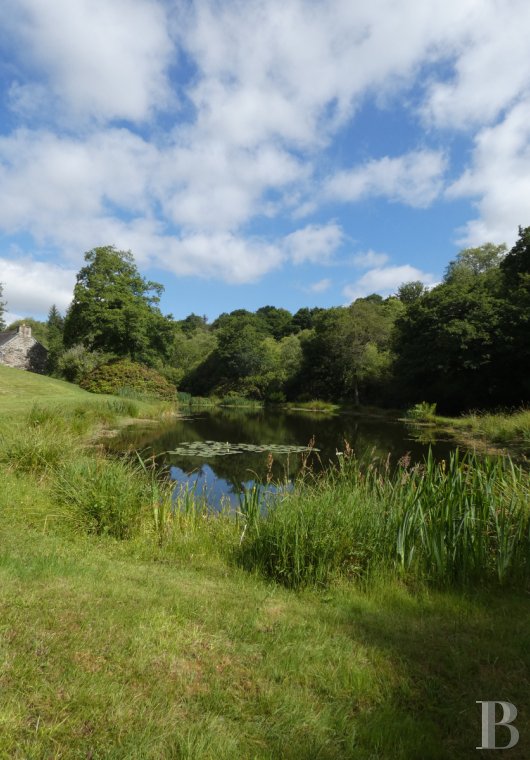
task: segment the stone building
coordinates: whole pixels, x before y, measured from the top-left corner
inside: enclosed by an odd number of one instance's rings
[[[34,372],[42,373],[45,371],[48,353],[45,347],[36,340],[32,335],[31,327],[25,325],[21,325],[15,330],[0,333],[0,364]]]

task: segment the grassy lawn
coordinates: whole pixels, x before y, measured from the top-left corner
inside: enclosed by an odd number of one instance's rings
[[[343,584],[327,593],[295,593],[266,583],[226,564],[202,558],[164,564],[135,558],[132,547],[104,540],[60,537],[2,525],[0,558],[0,756],[26,758],[404,758],[469,758],[481,737],[477,699],[507,699],[518,706],[521,743],[509,756],[523,758],[530,752],[529,680],[530,646],[528,596],[514,594],[462,594],[410,590],[395,583],[382,582],[364,591]]]
[[[36,401],[54,406],[79,402],[89,401],[95,397],[73,384],[0,365],[0,419],[10,416],[14,417],[21,414]]]
[[[521,760],[530,756],[530,603],[525,589],[436,590],[412,579],[406,582],[381,572],[369,581],[354,583],[340,578],[326,587],[293,591],[237,566],[231,547],[239,537],[225,522],[183,517],[166,546],[149,523],[126,541],[103,534],[114,525],[106,513],[90,511],[92,522],[75,522],[57,487],[77,463],[89,461],[82,442],[88,428],[71,432],[87,403],[97,419],[119,411],[113,400],[94,397],[64,383],[19,373],[9,376],[0,366],[0,383],[10,382],[18,397],[0,394],[0,430],[7,436],[0,446],[0,640],[0,759],[82,758],[299,759],[420,760],[475,757],[480,738],[480,700],[507,700],[517,705],[520,743],[505,756]],[[131,499],[145,497],[140,483],[131,472]],[[15,419],[19,433],[9,438]],[[34,401],[38,401],[39,413],[30,412]]]

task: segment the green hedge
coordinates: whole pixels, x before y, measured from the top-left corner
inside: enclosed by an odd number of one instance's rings
[[[165,378],[154,370],[126,359],[110,361],[96,368],[85,375],[79,383],[82,388],[93,393],[97,393],[153,397],[166,400],[176,400],[176,388]]]

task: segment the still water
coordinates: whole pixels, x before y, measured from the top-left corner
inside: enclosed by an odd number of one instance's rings
[[[113,450],[139,450],[144,457],[156,453],[163,464],[169,467],[177,489],[184,486],[193,487],[196,493],[204,495],[212,507],[219,508],[224,505],[237,506],[241,492],[256,482],[288,483],[294,479],[302,467],[310,467],[315,471],[336,465],[347,441],[357,456],[386,458],[389,454],[394,465],[403,456],[409,454],[412,462],[424,460],[430,445],[436,458],[447,458],[454,445],[448,440],[435,439],[430,428],[414,428],[397,419],[342,413],[332,415],[270,408],[251,410],[218,407],[188,413],[163,425],[147,426],[136,425],[126,429],[110,443]],[[314,441],[314,450],[310,453],[306,449],[310,441]]]

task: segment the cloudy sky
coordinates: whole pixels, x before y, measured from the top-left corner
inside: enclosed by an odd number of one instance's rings
[[[0,130],[0,275],[10,314],[44,316],[52,302],[65,310],[84,251],[107,243],[132,251],[143,274],[166,285],[163,308],[180,318],[192,311],[214,317],[222,311],[273,304],[295,310],[302,306],[343,304],[372,292],[390,294],[404,281],[436,282],[459,248],[488,241],[514,243],[518,225],[530,226],[530,3],[526,0],[337,0],[195,0],[0,0],[1,91]]]

